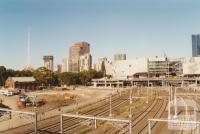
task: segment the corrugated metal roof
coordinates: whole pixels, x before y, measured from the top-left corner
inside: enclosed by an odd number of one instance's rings
[[[35,80],[35,78],[33,77],[11,77],[11,79],[15,82],[34,82]]]

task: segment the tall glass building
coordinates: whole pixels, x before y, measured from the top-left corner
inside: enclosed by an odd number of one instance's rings
[[[70,47],[69,52],[69,59],[68,64],[69,68],[69,72],[79,72],[80,70],[80,56],[84,56],[82,55],[89,54],[90,52],[90,44],[86,42],[78,42],[76,43],[72,46]]]
[[[200,56],[200,34],[193,34],[192,37],[192,55],[193,57]]]

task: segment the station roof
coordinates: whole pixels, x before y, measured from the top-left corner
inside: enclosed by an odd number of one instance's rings
[[[35,80],[35,78],[33,77],[9,77],[15,82],[34,82]]]

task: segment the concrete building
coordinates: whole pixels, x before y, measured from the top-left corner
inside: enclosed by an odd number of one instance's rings
[[[192,37],[192,57],[195,57],[200,55],[200,34],[193,34]]]
[[[184,76],[199,77],[200,75],[200,57],[193,57],[189,58],[184,58],[182,62],[183,62],[183,76]]]
[[[169,72],[170,76],[182,76],[183,72],[183,58],[180,58],[176,59],[170,59],[169,62]]]
[[[53,71],[54,69],[54,62],[53,64],[54,59],[53,56],[49,55],[47,56],[43,56],[44,66],[45,67],[49,70]]]
[[[79,68],[80,72],[83,71],[89,71],[87,70],[91,69],[92,65],[92,57],[88,52],[87,54],[80,56],[80,70]]]
[[[97,70],[96,68],[96,64],[94,64],[96,63],[92,64],[92,69]]]
[[[62,71],[62,65],[60,64],[58,64],[56,68],[57,73],[61,73]]]
[[[122,60],[126,60],[126,54],[124,54],[118,53],[114,55],[114,61]]]
[[[115,79],[119,79],[121,80],[126,79],[133,76],[134,74],[138,73],[142,73],[147,72],[147,59],[145,58],[136,58],[134,59],[126,60],[122,60],[111,62],[105,62],[106,74],[106,75],[110,75]]]
[[[76,43],[72,46],[70,47],[69,54],[69,71],[72,72],[79,72],[80,70],[80,56],[82,56],[86,54],[89,54],[90,52],[90,44],[86,42],[80,42]]]
[[[149,58],[148,61],[148,71],[149,77],[166,77],[164,76],[169,75],[169,62],[167,58],[163,57],[156,57],[154,58]]]
[[[182,72],[182,63],[179,59],[174,60],[170,60],[166,58],[162,57],[156,57],[154,58],[138,58],[126,60],[120,60],[112,62],[106,61],[104,62],[106,75],[109,75],[113,77],[111,78],[117,79],[124,80],[122,79],[139,78],[145,78],[149,77],[151,78],[158,77],[162,78],[172,76],[181,76]]]
[[[106,57],[101,57],[103,58],[98,58],[97,62],[95,68],[96,66],[95,70],[97,71],[100,71],[105,72],[105,63],[109,62],[108,61]]]
[[[68,58],[64,58],[63,57],[62,62],[61,64],[62,68],[61,72],[68,72],[69,70],[68,64],[69,66],[68,62]]]
[[[8,78],[5,83],[5,88],[12,88],[12,89],[16,88],[28,90],[36,90],[38,86],[38,84],[35,79],[34,77],[8,77]]]

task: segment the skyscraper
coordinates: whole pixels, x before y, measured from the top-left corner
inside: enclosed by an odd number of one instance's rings
[[[72,72],[79,72],[80,70],[80,56],[82,56],[86,54],[89,54],[90,52],[90,44],[86,42],[78,42],[76,43],[72,46],[70,47],[69,52],[69,71]]]
[[[126,54],[124,54],[118,53],[114,55],[114,61],[122,60],[126,60]]]
[[[53,65],[54,67],[53,60],[53,56],[49,55],[47,56],[43,56],[44,63],[44,67],[45,67],[49,70],[53,71]]]
[[[68,72],[69,71],[68,66],[68,58],[66,57],[62,59],[62,64],[61,62],[62,68],[62,72]]]
[[[192,55],[193,57],[200,56],[200,34],[193,34],[192,37]]]

